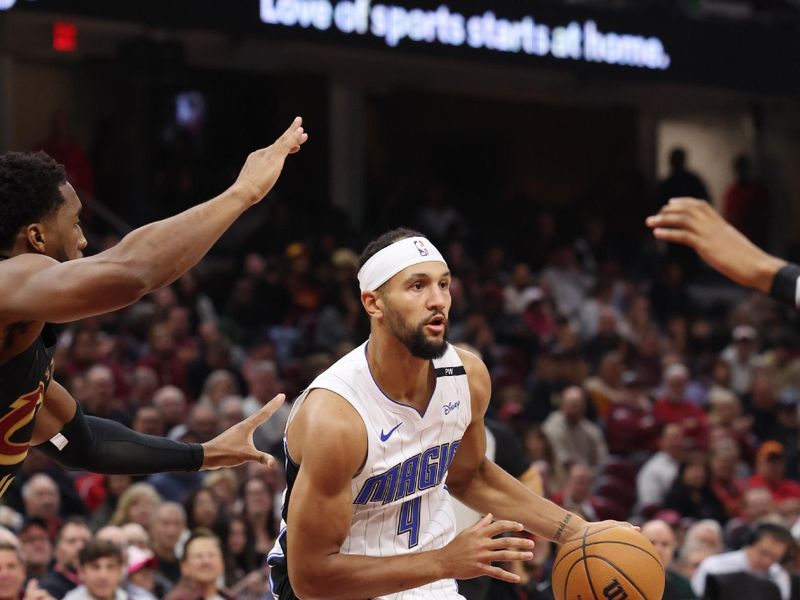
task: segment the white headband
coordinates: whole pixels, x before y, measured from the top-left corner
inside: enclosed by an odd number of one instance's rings
[[[375,290],[399,272],[413,265],[426,262],[446,262],[441,254],[429,240],[423,237],[413,237],[400,240],[382,249],[369,258],[360,270],[358,276],[361,291]]]

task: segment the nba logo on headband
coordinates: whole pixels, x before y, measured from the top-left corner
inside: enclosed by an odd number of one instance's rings
[[[424,257],[429,255],[429,251],[421,240],[415,239],[413,242],[418,251],[420,255]]]

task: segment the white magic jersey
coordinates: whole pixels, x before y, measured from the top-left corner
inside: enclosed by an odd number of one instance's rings
[[[353,515],[349,534],[341,548],[341,553],[386,557],[441,548],[454,538],[456,527],[451,499],[445,487],[446,473],[471,418],[470,394],[464,367],[455,349],[450,344],[442,358],[433,360],[436,376],[435,387],[426,410],[421,414],[412,407],[396,402],[384,394],[372,376],[367,363],[365,343],[344,357],[315,379],[309,387],[295,402],[289,422],[300,407],[310,391],[316,388],[328,389],[345,398],[358,412],[365,424],[368,440],[368,454],[364,468],[352,481]],[[454,580],[441,580],[416,589],[382,596],[381,600],[461,599]],[[285,563],[286,540],[282,532],[268,561],[273,567],[273,592],[276,598],[294,598],[284,593],[287,582],[280,580],[287,570]],[[287,457],[287,497],[290,502],[292,484],[298,468]]]

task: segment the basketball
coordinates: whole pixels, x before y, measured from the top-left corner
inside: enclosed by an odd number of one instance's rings
[[[552,575],[552,589],[556,600],[662,600],[665,583],[665,575],[658,553],[651,543],[639,532],[632,528],[613,525],[593,532],[588,529],[564,544],[555,559]]]

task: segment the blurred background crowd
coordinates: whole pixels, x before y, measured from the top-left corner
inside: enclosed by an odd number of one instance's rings
[[[489,368],[494,388],[487,421],[492,459],[532,488],[589,519],[619,519],[641,524],[668,568],[667,599],[799,598],[797,541],[800,537],[800,339],[797,313],[722,280],[690,252],[652,241],[643,221],[672,197],[687,195],[708,200],[753,241],[785,257],[797,259],[800,137],[797,1],[747,1],[490,3],[516,19],[535,9],[553,23],[594,19],[605,27],[659,36],[673,62],[663,73],[582,63],[402,44],[397,50],[258,22],[256,1],[223,8],[211,0],[194,1],[192,15],[173,0],[142,14],[116,3],[31,1],[0,4],[0,149],[44,149],[62,163],[85,206],[83,220],[91,252],[106,249],[137,225],[170,215],[217,193],[232,182],[246,153],[273,138],[299,113],[312,137],[300,155],[291,159],[273,195],[248,213],[192,272],[126,310],[60,327],[55,376],[90,414],[112,418],[145,433],[200,443],[253,413],[280,392],[290,400],[255,436],[259,448],[283,458],[282,435],[292,400],[318,374],[365,340],[370,332],[355,278],[360,250],[376,235],[402,224],[425,232],[444,254],[453,274],[449,340],[479,353]],[[270,599],[265,560],[279,532],[283,471],[252,464],[231,470],[136,477],[65,472],[33,449],[0,505],[0,598]],[[550,598],[549,575],[556,548],[542,540],[518,587],[474,581],[461,586],[468,598]],[[481,15],[488,5],[469,0],[462,10]]]

